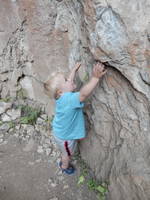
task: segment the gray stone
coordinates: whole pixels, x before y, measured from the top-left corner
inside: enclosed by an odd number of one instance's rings
[[[4,139],[2,138],[0,138],[0,144],[3,143]]]
[[[16,120],[16,119],[21,117],[21,110],[17,109],[19,110],[12,109],[7,111],[7,115],[10,116],[11,120]]]
[[[0,102],[0,114],[4,113],[5,112],[10,108],[11,108],[12,104],[13,103]]]
[[[1,118],[3,122],[6,122],[11,121],[11,117],[8,115],[4,113],[5,114],[2,114]]]
[[[0,127],[0,132],[7,132],[8,131],[10,127],[9,124],[5,123],[3,123]]]
[[[43,124],[44,120],[43,119],[39,117],[36,122],[36,124],[41,125]]]
[[[51,153],[53,151],[49,148],[46,148],[48,149],[45,149],[46,154],[48,157]]]
[[[38,146],[37,152],[41,154],[41,153],[45,152],[44,151],[42,146]]]
[[[52,197],[54,198],[48,199],[51,200],[60,200],[56,197]],[[60,1],[61,0],[59,0],[59,1]]]

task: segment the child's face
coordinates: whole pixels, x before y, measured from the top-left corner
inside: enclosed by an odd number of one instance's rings
[[[62,92],[71,92],[75,90],[76,88],[76,84],[75,86],[74,82],[71,81],[66,79],[64,75],[63,75],[59,78],[61,78],[62,84],[61,86]]]

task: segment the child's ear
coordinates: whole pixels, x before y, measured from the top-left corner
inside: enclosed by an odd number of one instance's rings
[[[60,96],[62,94],[62,90],[60,89],[59,88],[57,92]]]
[[[62,94],[62,90],[58,89],[57,88],[55,95],[55,99],[58,99],[61,95]]]

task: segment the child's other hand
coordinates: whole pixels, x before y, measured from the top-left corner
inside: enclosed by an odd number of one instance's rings
[[[98,63],[94,65],[93,72],[93,77],[100,78],[104,75],[107,71],[102,63]]]
[[[75,65],[74,70],[77,71],[78,71],[79,67],[80,69],[81,63],[79,62],[78,61]]]

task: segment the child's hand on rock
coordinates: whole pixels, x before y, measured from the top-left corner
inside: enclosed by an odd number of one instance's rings
[[[108,71],[104,68],[106,67],[101,63],[98,63],[94,65],[93,70],[93,74],[92,72],[93,76],[93,77],[100,78]]]

